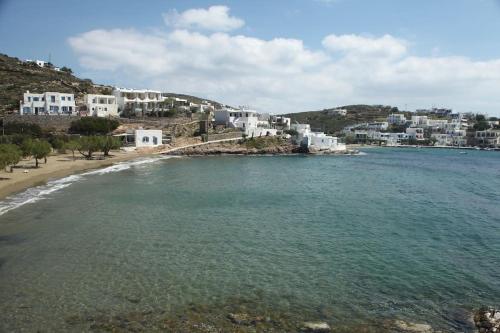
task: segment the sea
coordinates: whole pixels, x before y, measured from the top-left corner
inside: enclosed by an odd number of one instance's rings
[[[297,331],[303,321],[327,322],[337,332],[398,332],[397,321],[425,324],[443,332],[473,332],[472,314],[482,306],[500,307],[500,153],[490,151],[467,151],[448,149],[370,148],[355,156],[257,156],[163,157],[142,159],[55,180],[12,196],[0,202],[0,332],[86,332],[117,331],[222,332]]]

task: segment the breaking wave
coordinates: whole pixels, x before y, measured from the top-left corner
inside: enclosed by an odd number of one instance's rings
[[[116,163],[111,166],[79,174],[72,175],[59,179],[48,181],[46,184],[29,188],[17,194],[8,197],[0,201],[0,216],[7,212],[27,204],[36,202],[45,199],[52,193],[67,187],[74,183],[85,179],[86,177],[96,175],[102,175],[115,172],[119,172],[137,166],[145,165],[172,158],[176,156],[162,156],[160,157],[148,158]]]

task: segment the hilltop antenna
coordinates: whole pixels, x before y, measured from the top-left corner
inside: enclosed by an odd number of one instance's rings
[[[51,62],[51,54],[49,51],[48,63],[50,64]]]

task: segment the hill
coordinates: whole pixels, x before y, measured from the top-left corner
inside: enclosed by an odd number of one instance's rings
[[[19,109],[19,102],[22,98],[24,92],[28,91],[36,93],[41,93],[49,91],[56,92],[73,93],[77,102],[81,100],[84,94],[90,93],[103,94],[110,94],[113,87],[109,86],[95,84],[89,79],[82,79],[75,76],[71,72],[57,71],[50,68],[42,68],[33,63],[28,63],[14,57],[10,57],[4,54],[0,54],[0,114],[13,111]],[[171,93],[167,93],[167,97],[175,97],[185,99],[190,102],[198,104],[205,99],[194,96]],[[206,100],[216,106],[221,106],[218,102]]]
[[[318,111],[311,111],[287,114],[283,116],[292,118],[292,123],[298,122],[301,123],[310,123],[312,130],[321,131],[332,134],[340,132],[344,127],[358,123],[380,121],[385,121],[389,114],[395,112],[399,112],[398,108],[389,106],[377,105],[347,105],[335,109],[344,109],[348,111],[346,116],[335,115],[331,114],[334,109],[326,109]]]
[[[50,68],[42,68],[33,63],[24,62],[16,58],[8,56],[4,54],[0,54],[0,114],[18,109],[20,101],[24,92],[28,91],[36,93],[41,93],[49,91],[69,93],[75,94],[75,98],[80,98],[87,93],[109,93],[111,88],[106,86],[94,85],[92,81],[88,79],[81,79],[68,72],[60,71],[56,71]]]

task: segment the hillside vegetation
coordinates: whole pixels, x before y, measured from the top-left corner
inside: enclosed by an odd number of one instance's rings
[[[81,79],[67,72],[58,71],[48,68],[40,68],[36,64],[23,62],[16,58],[10,57],[0,53],[0,114],[9,111],[17,110],[19,107],[19,102],[22,98],[24,92],[28,91],[36,93],[41,93],[49,91],[55,92],[74,93],[76,98],[80,98],[86,93],[110,93],[110,87],[94,85],[92,81],[88,79]]]
[[[24,92],[29,91],[35,93],[54,92],[73,93],[77,102],[81,100],[84,94],[92,93],[99,94],[111,94],[113,87],[109,86],[95,84],[89,79],[82,79],[75,76],[68,72],[56,71],[50,68],[42,68],[33,63],[26,63],[17,58],[8,56],[4,54],[0,54],[0,115],[12,111],[19,109],[19,102],[22,98]],[[175,97],[185,99],[190,102],[198,104],[206,99],[194,96],[171,93],[167,93],[166,97]],[[216,106],[221,106],[218,102],[207,100]]]
[[[380,121],[385,121],[388,115],[391,113],[400,111],[396,107],[377,105],[350,105],[339,107],[339,109],[347,109],[347,115],[345,116],[331,115],[330,112],[335,109],[327,109],[319,111],[312,111],[287,114],[285,116],[290,117],[293,123],[297,122],[302,123],[310,123],[312,130],[321,131],[332,134],[340,132],[344,127],[358,123]]]

